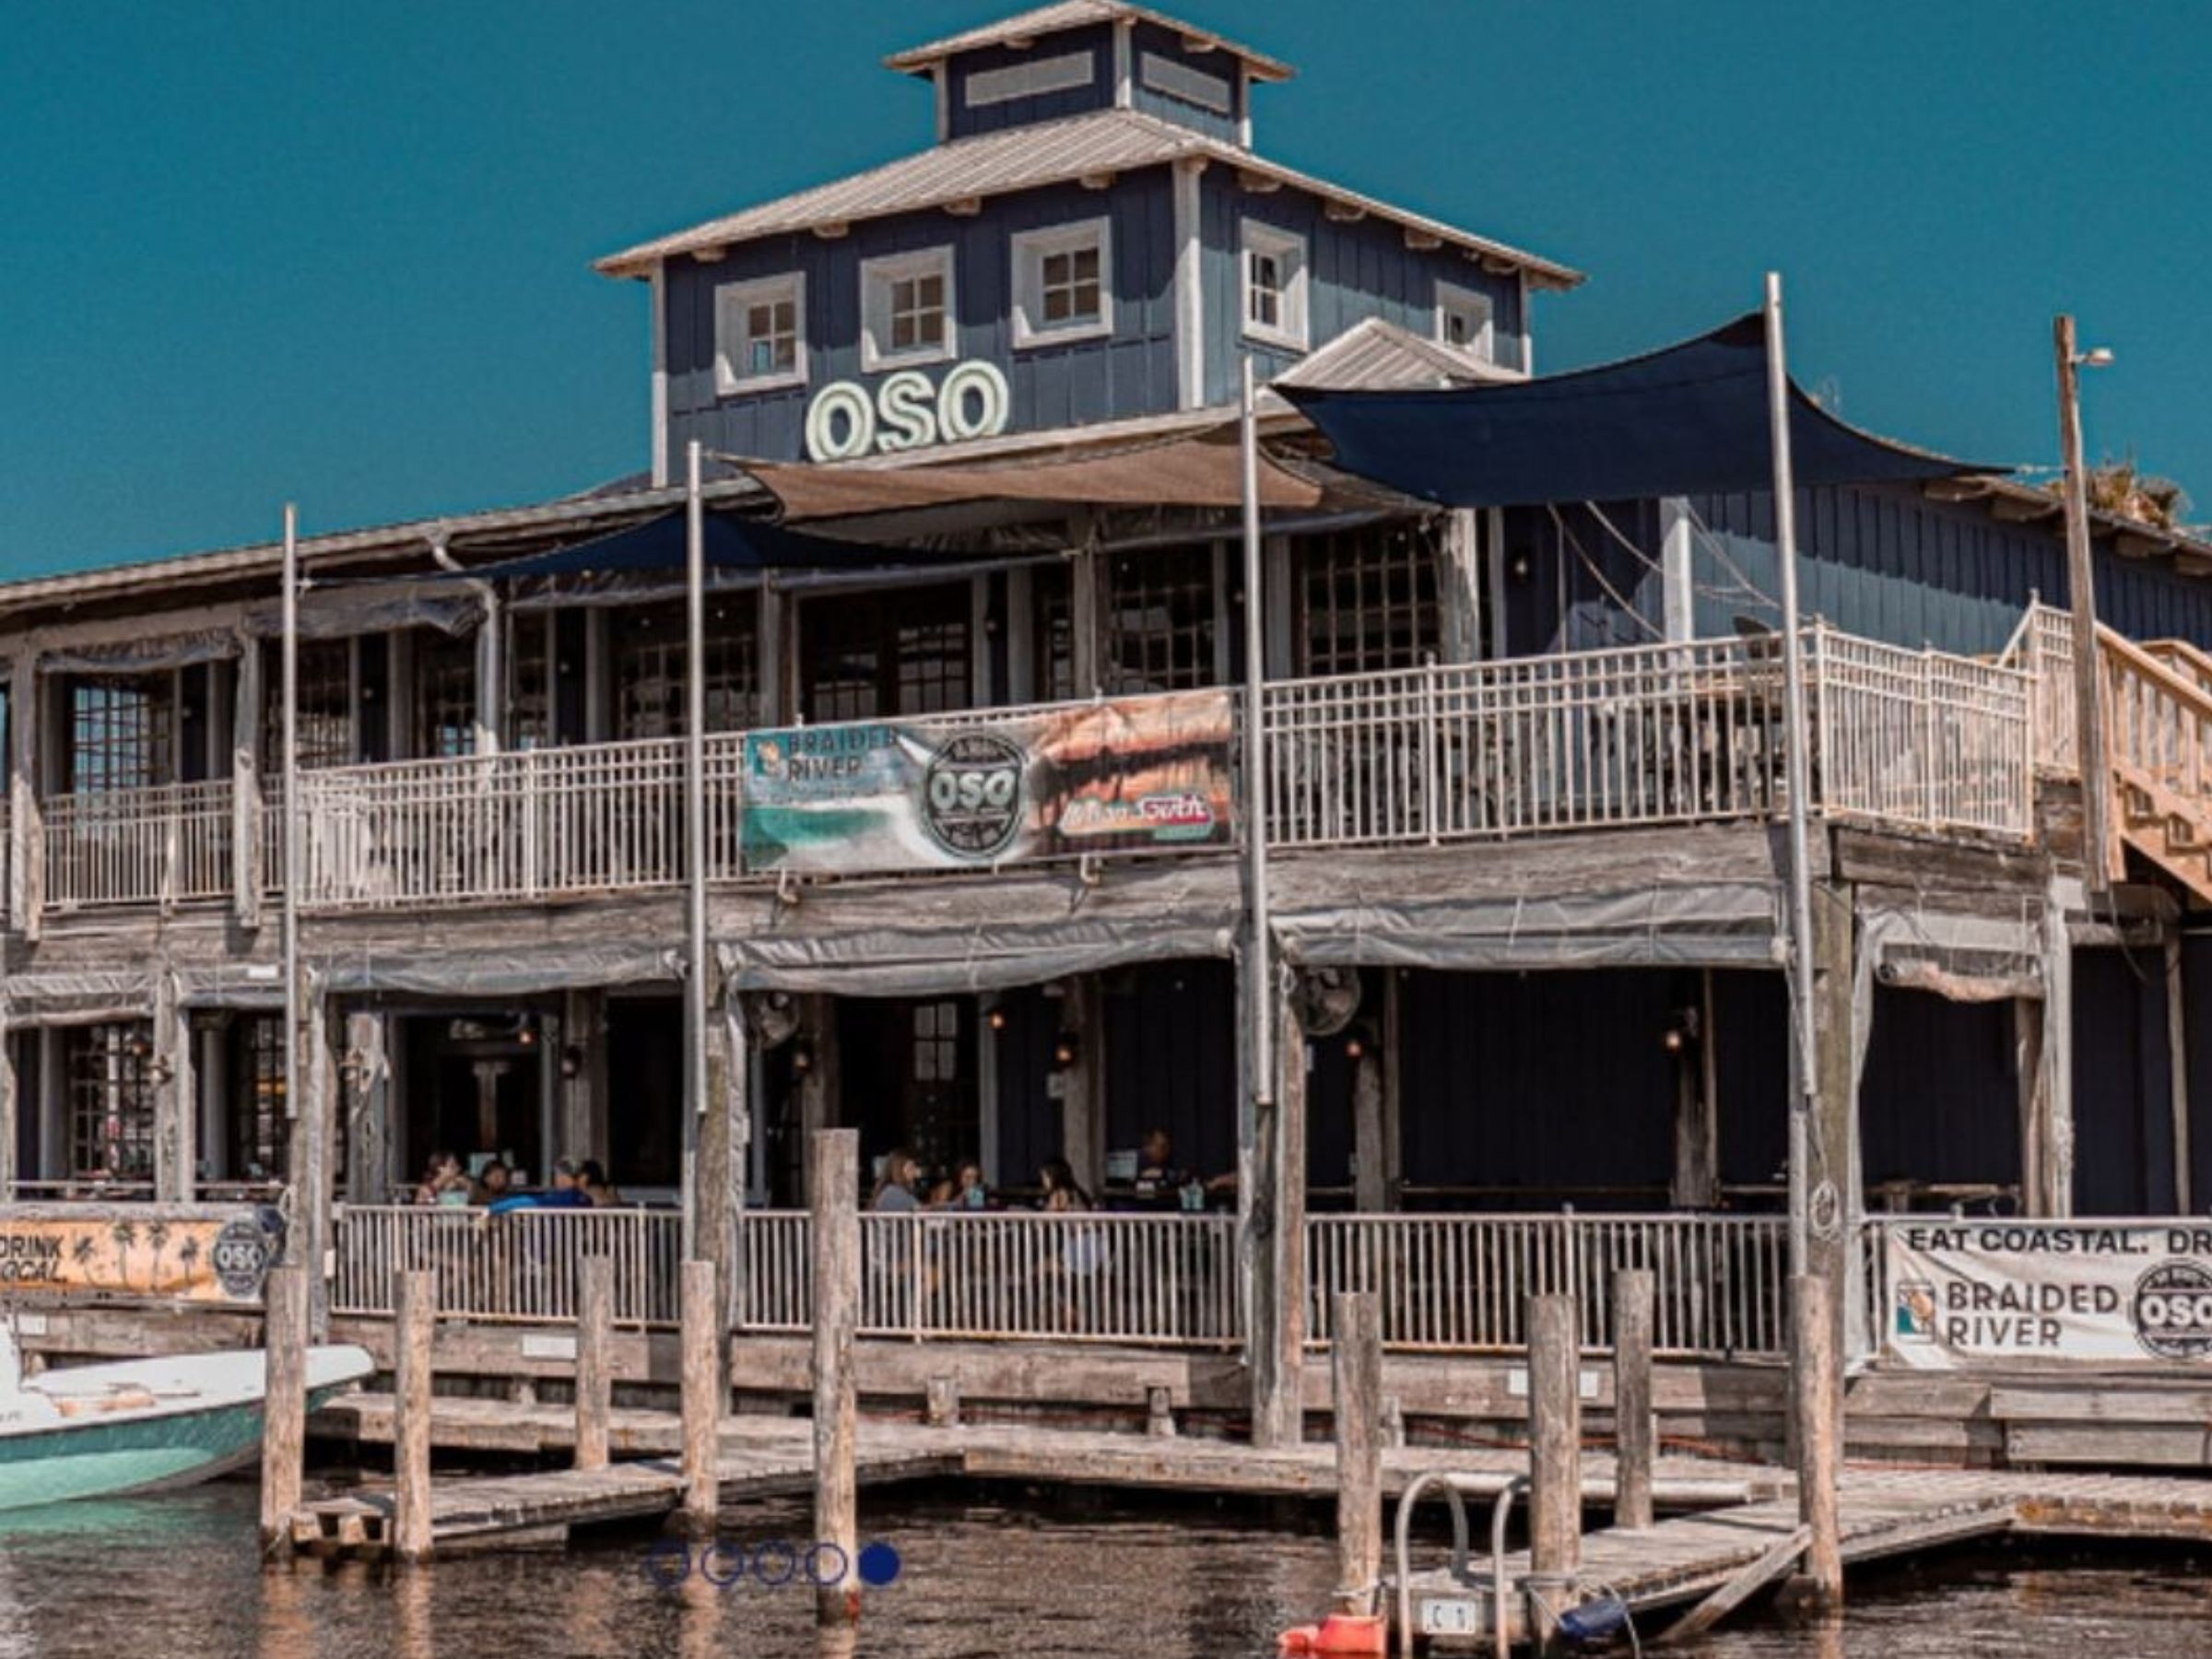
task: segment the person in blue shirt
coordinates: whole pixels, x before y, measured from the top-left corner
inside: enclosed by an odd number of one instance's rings
[[[550,1190],[517,1194],[500,1199],[489,1206],[492,1214],[501,1214],[523,1208],[589,1208],[594,1201],[579,1182],[579,1166],[574,1159],[561,1158],[554,1165],[554,1185]]]

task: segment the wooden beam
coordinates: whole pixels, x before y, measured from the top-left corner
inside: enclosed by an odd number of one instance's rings
[[[712,1261],[695,1259],[683,1262],[680,1272],[682,1468],[684,1529],[698,1538],[712,1536],[719,1513],[719,1431],[724,1407],[721,1303]]]
[[[1650,1270],[1620,1270],[1613,1276],[1615,1405],[1617,1453],[1615,1525],[1624,1528],[1648,1528],[1654,1522],[1652,1486],[1658,1430],[1653,1401],[1653,1354],[1655,1315],[1655,1278]]]
[[[818,240],[828,241],[842,240],[850,233],[849,222],[839,220],[820,222],[810,228]]]
[[[2063,504],[2055,495],[2046,499],[2025,498],[2007,492],[1996,492],[1990,497],[1989,506],[1992,516],[2002,522],[2027,523],[2041,522],[2063,512]]]
[[[1282,182],[1278,176],[1251,168],[1240,168],[1238,173],[1239,187],[1251,194],[1275,194],[1282,188]]]
[[[1575,1300],[1571,1296],[1545,1295],[1527,1299],[1529,1429],[1531,1464],[1529,1612],[1527,1628],[1535,1634],[1538,1653],[1551,1654],[1560,1648],[1554,1608],[1563,1604],[1581,1559],[1582,1500],[1580,1398],[1580,1343]]]
[[[1701,1635],[1767,1583],[1787,1570],[1808,1547],[1813,1531],[1809,1526],[1801,1525],[1781,1542],[1747,1565],[1686,1615],[1660,1634],[1654,1645],[1671,1645]]]
[[[1117,173],[1110,170],[1082,174],[1078,181],[1081,187],[1088,191],[1104,191],[1112,188],[1117,180]]]
[[[1359,1616],[1372,1615],[1378,1604],[1382,1548],[1382,1492],[1381,1424],[1382,1352],[1380,1303],[1376,1293],[1338,1291],[1333,1294],[1330,1328],[1334,1385],[1333,1427],[1337,1483],[1338,1611]]]
[[[261,1540],[265,1553],[284,1553],[290,1547],[292,1516],[300,1505],[302,1483],[306,1407],[307,1287],[304,1267],[288,1265],[272,1268],[265,1277],[264,1334],[265,1372],[260,1519]]]
[[[973,218],[981,214],[982,207],[982,199],[979,194],[952,199],[945,204],[945,211],[949,215],[959,218]]]
[[[727,248],[721,245],[710,245],[693,249],[690,255],[697,264],[705,265],[721,263],[726,258]]]
[[[602,1253],[584,1256],[579,1265],[575,1374],[575,1435],[574,1467],[584,1471],[605,1467],[609,1461],[609,1419],[612,1388],[610,1352],[614,1283],[612,1259]]]
[[[1357,203],[1332,199],[1324,205],[1324,216],[1330,222],[1344,223],[1358,223],[1368,218],[1368,210],[1364,206]]]
[[[1439,234],[1408,225],[1404,231],[1405,245],[1411,251],[1432,251],[1442,246],[1442,238]]]
[[[1838,1495],[1841,1430],[1839,1382],[1840,1369],[1829,1279],[1818,1274],[1804,1274],[1791,1280],[1792,1366],[1800,1519],[1808,1534],[1807,1566],[1813,1597],[1823,1606],[1841,1606],[1843,1586]]]
[[[858,1428],[853,1347],[858,1320],[861,1268],[858,1212],[858,1133],[841,1128],[816,1133],[809,1141],[813,1308],[813,1448],[816,1544],[837,1548],[849,1571],[844,1583],[817,1584],[817,1624],[848,1627],[858,1622],[861,1591],[850,1570],[858,1549],[855,1464]]]
[[[402,1270],[394,1276],[394,1492],[393,1520],[393,1549],[403,1564],[428,1560],[432,1551],[431,1464],[433,1400],[432,1345],[436,1318],[436,1274],[429,1270]]]

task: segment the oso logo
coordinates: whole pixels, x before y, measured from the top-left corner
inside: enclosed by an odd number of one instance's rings
[[[210,1261],[225,1294],[235,1300],[250,1300],[260,1295],[271,1261],[270,1237],[256,1221],[241,1217],[229,1221],[219,1231],[210,1252]]]
[[[965,859],[986,860],[1002,853],[1013,842],[1023,820],[1026,758],[1021,748],[1005,737],[991,733],[972,732],[955,735],[934,756],[924,777],[923,818],[930,836],[947,852]]]
[[[2136,1285],[2132,1312],[2138,1340],[2146,1350],[2160,1359],[2198,1359],[2212,1354],[2212,1271],[2188,1261],[2170,1260],[2147,1271]]]

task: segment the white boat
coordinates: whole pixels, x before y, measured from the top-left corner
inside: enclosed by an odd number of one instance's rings
[[[262,1349],[138,1359],[53,1371],[28,1379],[22,1375],[14,1332],[0,1319],[0,1510],[13,1510],[77,1499],[148,1492],[201,1482],[249,1463],[256,1456],[262,1437],[265,1363]],[[365,1348],[325,1345],[307,1351],[306,1380],[310,1411],[371,1375],[374,1364]]]

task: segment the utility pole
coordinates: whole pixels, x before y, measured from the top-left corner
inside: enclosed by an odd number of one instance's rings
[[[2106,750],[2093,579],[2079,405],[2078,370],[2084,365],[2102,366],[2112,360],[2109,351],[2078,352],[2074,317],[2062,314],[2055,319],[2054,335],[2064,477],[2063,494],[2073,637],[2073,660],[2078,771],[2081,782],[2084,887],[2091,904],[2109,896],[2111,774]]]

